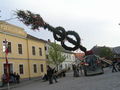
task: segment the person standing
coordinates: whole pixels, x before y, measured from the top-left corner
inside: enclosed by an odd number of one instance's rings
[[[2,85],[3,87],[6,82],[6,78],[7,79],[5,72],[2,76]]]
[[[83,75],[82,69],[83,71],[83,66],[84,65],[80,64],[80,67],[79,67],[81,75]]]
[[[16,83],[16,73],[15,71],[13,75],[14,79],[14,83]]]
[[[10,78],[11,82],[15,82],[14,75],[12,71],[10,74]]]
[[[41,80],[48,81],[48,77],[47,74],[44,74],[43,78],[41,78],[43,79]]]
[[[16,78],[16,82],[19,83],[20,83],[20,76],[17,72]]]
[[[115,66],[116,62],[116,60],[113,60],[112,65],[112,72],[115,72],[113,71],[117,72],[117,70]]]
[[[53,78],[56,83],[58,82],[57,79],[57,74],[56,74],[57,72],[54,67],[53,72]]]
[[[47,74],[49,82],[49,84],[53,84],[53,70],[48,64],[47,69]]]
[[[72,65],[73,73],[74,78],[76,75],[76,68],[75,64]]]

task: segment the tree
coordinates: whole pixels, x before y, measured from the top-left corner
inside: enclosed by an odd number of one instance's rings
[[[105,57],[107,59],[113,59],[113,54],[110,48],[106,47],[101,47],[99,55],[101,56],[99,57]]]
[[[63,52],[63,48],[59,45],[55,43],[50,43],[50,47],[48,53],[49,51],[49,56],[48,54],[49,58],[48,63],[55,65],[58,71],[58,66],[67,58],[61,53]]]

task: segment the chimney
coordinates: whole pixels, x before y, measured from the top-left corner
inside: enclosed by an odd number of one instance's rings
[[[48,42],[51,43],[50,39],[48,39]]]

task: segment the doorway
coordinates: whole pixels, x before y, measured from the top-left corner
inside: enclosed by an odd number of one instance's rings
[[[8,64],[9,69],[9,73],[13,73],[13,64],[11,63]],[[7,71],[7,66],[6,62],[3,66],[4,72],[5,74]]]

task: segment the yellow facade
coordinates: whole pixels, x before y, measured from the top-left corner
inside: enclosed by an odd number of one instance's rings
[[[45,72],[46,74],[46,56],[45,49],[46,41],[39,39],[27,34],[24,30],[24,29],[21,28],[2,21],[0,21],[0,78],[4,72],[4,64],[6,63],[5,56],[5,52],[3,52],[3,42],[5,39],[9,42],[11,42],[11,53],[8,54],[8,60],[9,64],[11,64],[12,73],[13,72],[19,73],[21,78],[25,78],[38,77],[44,74]],[[22,46],[22,54],[19,54],[18,49],[18,44],[21,44]],[[20,65],[24,66],[23,67],[23,74],[20,74]],[[35,55],[32,54],[32,49],[33,45],[35,48]],[[39,52],[39,48],[41,48],[42,52],[42,55],[38,54],[41,52]],[[36,72],[34,72],[34,64],[37,68]],[[43,70],[41,73],[41,67],[43,64]]]

